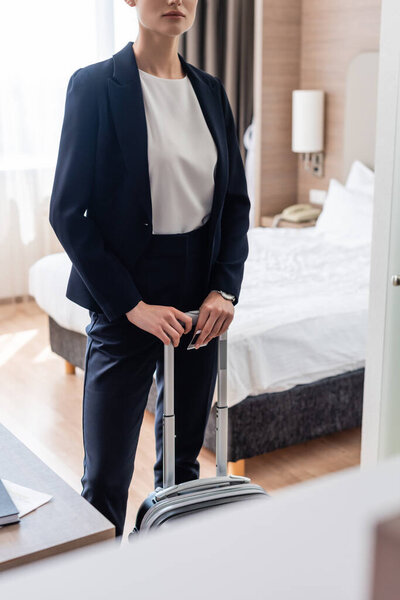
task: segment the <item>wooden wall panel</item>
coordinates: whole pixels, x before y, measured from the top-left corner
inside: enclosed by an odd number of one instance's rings
[[[302,169],[300,157],[298,163],[298,202],[308,202],[309,188],[328,189],[329,179],[335,177],[344,183],[347,174],[343,170],[344,117],[345,101],[345,90],[347,65],[359,52],[379,49],[381,0],[302,0],[301,33],[300,86],[303,89],[323,89],[326,93],[325,134],[325,172],[323,178],[317,178]]]
[[[348,62],[360,51],[379,50],[381,0],[262,0],[262,9],[261,82],[256,88],[261,95],[259,123],[260,141],[258,145],[260,176],[259,196],[261,216],[274,214],[296,201],[307,202],[310,188],[327,189],[331,176],[344,181],[345,174],[342,169],[346,70]],[[325,173],[323,178],[315,177],[303,170],[300,157],[291,151],[291,109],[292,89],[322,89],[326,91],[325,136]]]
[[[280,211],[280,207],[295,202],[297,191],[297,157],[291,151],[291,91],[299,86],[300,64],[300,33],[301,3],[297,0],[263,0],[262,64],[261,109],[261,142],[259,146],[260,156],[260,214],[273,214]]]

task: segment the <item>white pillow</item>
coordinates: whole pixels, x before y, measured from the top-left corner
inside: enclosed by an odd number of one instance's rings
[[[322,211],[316,223],[316,229],[321,232],[325,232],[325,234],[328,238],[336,240],[347,245],[355,245],[371,242],[373,206],[373,196],[348,189],[337,180],[333,178],[330,181],[327,195],[323,207]]]
[[[373,195],[374,191],[374,182],[375,176],[374,172],[364,164],[358,160],[355,160],[352,164],[345,184],[346,188],[351,190],[358,191],[365,194]]]

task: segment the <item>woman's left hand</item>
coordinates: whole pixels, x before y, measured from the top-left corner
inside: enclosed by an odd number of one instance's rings
[[[196,326],[196,331],[202,329],[194,348],[198,349],[203,343],[207,343],[212,339],[224,333],[228,328],[234,317],[234,306],[232,302],[224,298],[217,291],[211,291],[203,302],[199,309],[199,314]]]

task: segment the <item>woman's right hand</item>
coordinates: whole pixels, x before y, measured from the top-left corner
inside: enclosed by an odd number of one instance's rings
[[[125,314],[129,321],[140,328],[156,336],[165,344],[169,344],[172,339],[174,347],[178,347],[182,333],[189,333],[193,326],[192,318],[176,308],[171,306],[157,305],[148,304],[141,300],[138,304]]]

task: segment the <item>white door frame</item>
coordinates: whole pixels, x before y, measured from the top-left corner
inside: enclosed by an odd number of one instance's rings
[[[362,425],[361,458],[361,468],[373,466],[380,460],[392,452],[384,438],[389,434],[386,430],[391,417],[387,412],[393,410],[393,418],[399,418],[393,409],[393,404],[388,396],[391,392],[385,382],[385,349],[390,348],[387,309],[390,296],[394,291],[391,281],[391,239],[392,213],[398,213],[399,197],[395,197],[393,184],[396,166],[395,161],[396,132],[400,129],[400,91],[399,69],[400,65],[400,0],[382,0],[378,89],[377,124],[376,133],[375,166],[374,220],[372,236],[369,305],[368,327]]]

